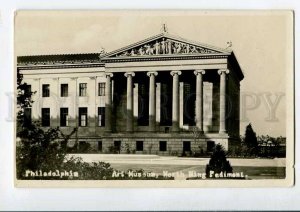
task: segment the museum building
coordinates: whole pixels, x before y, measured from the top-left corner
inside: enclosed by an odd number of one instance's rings
[[[179,155],[192,152],[211,152],[215,144],[220,143],[227,150],[239,144],[240,88],[240,82],[244,76],[233,51],[191,41],[164,32],[157,35],[108,53],[22,56],[17,57],[17,69],[23,74],[24,80],[29,86],[31,91],[35,91],[32,107],[26,110],[26,116],[33,120],[39,120],[43,127],[60,127],[65,134],[70,133],[75,128],[79,129],[72,136],[69,142],[70,147],[75,144],[82,145],[88,143],[94,151],[105,153],[114,152],[125,153],[169,155]]]

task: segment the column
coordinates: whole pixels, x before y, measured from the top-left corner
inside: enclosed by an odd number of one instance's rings
[[[156,82],[156,123],[160,123],[161,117],[160,118],[161,112],[161,83]]]
[[[173,76],[173,80],[172,97],[172,131],[177,132],[179,131],[179,75],[181,75],[181,71],[171,71],[171,73],[169,73]]]
[[[135,125],[136,127],[137,125],[137,119],[139,111],[138,108],[139,110],[138,106],[139,100],[139,92],[138,94],[139,89],[139,85],[138,83],[134,83],[133,88],[133,117],[135,117],[137,118],[134,118],[133,123],[133,129]]]
[[[220,117],[219,122],[220,120],[219,127],[219,133],[226,133],[226,74],[230,73],[228,69],[221,69],[217,71],[220,76]]]
[[[199,132],[202,133],[203,133],[203,74],[205,74],[205,71],[203,70],[195,70],[194,73],[196,76],[196,127],[197,127]]]
[[[127,132],[132,132],[133,130],[133,79],[132,79],[135,75],[135,73],[133,72],[128,72],[123,75],[126,77],[127,77],[127,110]]]
[[[156,94],[155,89],[156,91],[155,84],[155,76],[159,75],[158,74],[157,72],[147,72],[147,76],[149,76],[149,131],[155,131],[156,123],[156,103],[155,99],[156,95],[154,94]]]
[[[105,108],[105,131],[107,132],[111,132],[112,130],[112,92],[111,79],[113,76],[113,74],[111,73],[105,73],[106,77],[106,84],[105,95],[106,99]]]

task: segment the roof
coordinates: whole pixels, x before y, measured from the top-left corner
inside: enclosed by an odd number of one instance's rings
[[[44,64],[42,65],[49,64],[55,64],[59,63],[63,64],[67,63],[71,63],[73,64],[86,62],[91,63],[97,62],[97,63],[101,62],[100,59],[100,53],[87,53],[85,54],[63,54],[45,55],[41,55],[21,56],[17,57],[17,64],[20,65],[29,65],[34,64],[32,65]]]

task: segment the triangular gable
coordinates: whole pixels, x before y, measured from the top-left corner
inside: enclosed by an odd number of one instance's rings
[[[215,54],[226,54],[231,53],[224,49],[219,48],[191,41],[175,36],[171,35],[167,33],[163,33],[152,37],[136,43],[117,50],[106,54],[101,58],[115,58],[132,57],[141,56],[139,57],[148,56],[153,56],[174,55],[192,55]]]

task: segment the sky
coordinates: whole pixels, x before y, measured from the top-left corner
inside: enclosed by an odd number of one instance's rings
[[[288,12],[255,12],[247,11],[241,12],[209,11],[205,12],[189,11],[139,11],[134,12],[74,11],[63,11],[49,12],[17,12],[15,22],[15,56],[31,55],[88,53],[99,52],[103,48],[109,52],[160,33],[161,25],[166,23],[169,33],[190,40],[211,45],[222,48],[227,48],[227,42],[232,41],[231,48],[234,52],[245,76],[241,84],[241,110],[240,133],[244,134],[246,125],[251,123],[254,130],[258,135],[286,136],[286,114],[287,108],[291,103],[286,101],[287,87],[291,82],[287,82],[287,74],[291,74],[290,68],[291,66],[289,58],[292,57],[292,50],[288,44],[292,43],[292,14]]]

